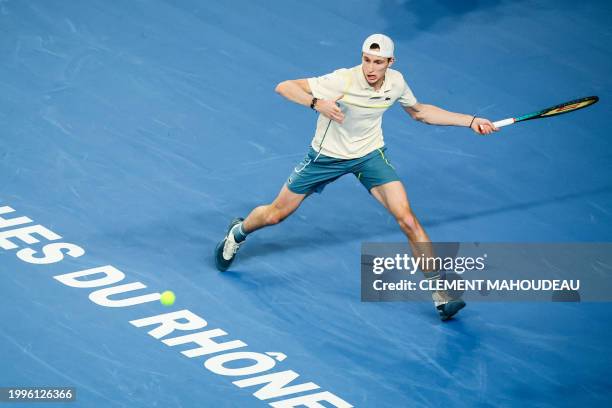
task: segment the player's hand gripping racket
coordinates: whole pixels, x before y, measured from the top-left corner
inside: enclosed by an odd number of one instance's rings
[[[500,120],[492,123],[498,128],[527,120],[544,118],[570,112],[587,107],[595,103],[600,99],[596,96],[592,96],[574,100],[561,104],[545,109],[527,114],[519,117]]]

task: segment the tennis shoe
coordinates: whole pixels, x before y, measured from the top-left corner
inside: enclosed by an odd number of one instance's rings
[[[466,303],[460,298],[453,298],[448,292],[444,291],[436,291],[432,293],[432,297],[434,301],[434,304],[439,314],[442,321],[445,321],[450,319],[458,312],[465,307]]]
[[[243,218],[235,218],[230,223],[227,230],[226,235],[217,245],[215,249],[215,263],[218,270],[223,272],[229,268],[233,261],[242,243],[239,243],[235,241],[233,233],[231,231],[233,227],[243,221]]]

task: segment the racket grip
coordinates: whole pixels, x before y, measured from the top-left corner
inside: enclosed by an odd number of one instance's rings
[[[493,125],[498,128],[510,125],[516,122],[514,118],[509,118],[507,119],[502,120],[494,122],[493,121]]]

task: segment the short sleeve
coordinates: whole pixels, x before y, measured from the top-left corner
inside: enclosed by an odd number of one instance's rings
[[[331,73],[318,77],[307,78],[309,86],[314,97],[321,99],[331,99],[343,94],[346,82],[347,70],[345,69],[340,69]]]
[[[404,79],[404,89],[401,95],[398,100],[400,104],[404,107],[409,107],[413,106],[417,104],[417,100],[412,91]]]

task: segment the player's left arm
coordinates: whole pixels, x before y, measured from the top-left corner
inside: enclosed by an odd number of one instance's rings
[[[432,125],[455,126],[471,127],[473,131],[481,135],[488,134],[500,130],[494,126],[492,122],[487,119],[465,114],[457,113],[448,111],[433,105],[417,103],[411,106],[404,106],[404,110],[414,119],[421,122]]]

